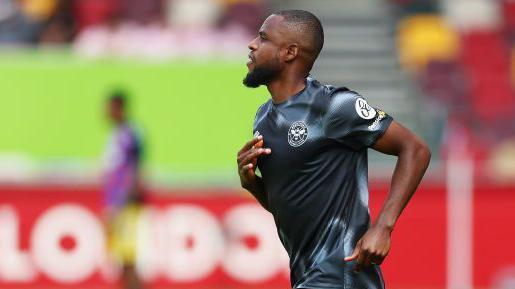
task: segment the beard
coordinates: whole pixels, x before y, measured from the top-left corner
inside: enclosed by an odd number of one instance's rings
[[[256,88],[262,85],[266,85],[276,78],[280,71],[278,66],[275,61],[273,62],[271,61],[265,65],[257,66],[251,71],[248,72],[246,76],[243,80],[243,84],[247,87],[252,88]]]

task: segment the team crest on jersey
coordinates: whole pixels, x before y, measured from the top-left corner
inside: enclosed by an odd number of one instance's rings
[[[290,145],[294,147],[298,147],[302,145],[307,139],[308,135],[308,129],[305,123],[301,121],[297,121],[292,124],[288,132],[288,141]]]
[[[355,103],[355,108],[357,113],[361,118],[366,119],[371,119],[375,117],[376,115],[376,110],[369,105],[366,100],[362,98],[358,98]]]

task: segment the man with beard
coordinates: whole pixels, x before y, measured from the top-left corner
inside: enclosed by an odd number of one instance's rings
[[[323,85],[308,75],[323,46],[324,37],[321,23],[312,13],[298,10],[290,10],[271,15],[265,20],[257,37],[249,45],[248,73],[243,83],[249,87],[267,86],[272,97],[258,109],[253,126],[254,138],[244,145],[237,157],[241,186],[251,192],[264,208],[273,214],[280,239],[290,256],[291,284],[293,288],[325,289],[334,288],[376,289],[385,287],[379,266],[389,252],[391,233],[398,218],[420,182],[429,164],[430,152],[426,144],[411,132],[396,122],[384,112],[370,106],[364,98],[349,89]],[[367,148],[372,148],[383,153],[397,156],[397,164],[394,170],[389,193],[376,220],[371,223],[368,205]],[[258,167],[262,176],[255,174]]]

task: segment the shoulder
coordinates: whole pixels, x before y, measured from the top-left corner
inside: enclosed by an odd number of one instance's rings
[[[363,96],[356,92],[345,88],[335,88],[330,94],[330,98],[325,117],[325,123],[328,125],[338,124],[340,125],[346,123],[350,124],[373,120],[372,119],[376,116],[377,112],[375,108],[371,106]]]
[[[362,96],[356,92],[351,90],[346,87],[330,87],[331,90],[330,90],[329,94],[330,102],[336,104],[345,104],[354,103],[357,99],[362,98]]]
[[[356,103],[362,100],[364,101],[363,97],[360,94],[345,87],[333,87],[329,86],[327,109],[326,112],[329,117],[336,115],[347,115],[351,114],[355,109],[357,105]]]
[[[142,136],[141,128],[137,125],[134,123],[127,123],[121,130],[121,137],[124,143],[124,144],[129,145],[140,143]]]
[[[131,123],[133,122],[127,124],[126,129],[127,134],[131,136],[133,138],[139,138],[139,137],[141,134],[141,127],[135,123]]]
[[[357,98],[360,97],[358,93],[349,89],[346,87],[338,87],[328,84],[322,84],[317,80],[311,77],[308,77],[308,82],[311,90],[313,95],[314,93],[318,99],[324,102],[328,105],[332,103],[340,103],[351,102]]]
[[[269,110],[271,105],[271,99],[268,100],[268,101],[259,106],[259,108],[257,109],[255,117],[254,122],[255,125],[265,117]]]

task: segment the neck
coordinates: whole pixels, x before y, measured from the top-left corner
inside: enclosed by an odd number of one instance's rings
[[[295,74],[291,73],[285,73],[283,77],[279,77],[279,78],[271,82],[266,86],[271,95],[273,103],[281,103],[286,101],[292,96],[298,93],[304,89],[306,85],[306,81],[304,75]]]

